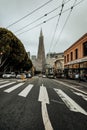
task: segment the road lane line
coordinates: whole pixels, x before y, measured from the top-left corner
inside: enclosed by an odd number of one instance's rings
[[[9,93],[13,91],[25,83],[20,83],[16,85],[15,85],[12,87],[8,89],[7,89],[3,91]]]
[[[6,83],[10,81],[0,81],[0,84]]]
[[[79,112],[85,115],[87,115],[87,112],[80,106],[72,99],[66,94],[61,90],[59,89],[54,89],[59,96],[70,110],[75,112]]]
[[[3,84],[5,85],[0,85],[0,88],[3,88],[9,85],[16,83],[17,82],[10,82],[12,83]]]
[[[34,85],[33,84],[29,84],[25,89],[18,94],[19,96],[26,97],[33,87]]]
[[[87,101],[87,96],[81,93],[77,92],[72,91],[74,92],[73,93],[77,95],[82,97],[83,99]]]
[[[42,101],[48,104],[49,104],[49,101],[48,94],[46,89],[47,88],[42,85],[40,88],[39,98],[38,101],[42,102]]]
[[[46,130],[53,130],[53,128],[51,124],[47,110],[47,108],[46,104],[50,104],[48,94],[46,89],[47,88],[43,86],[43,83],[41,87],[40,85],[40,89],[38,101],[42,102],[41,103],[41,107],[42,117],[45,129]]]
[[[82,93],[87,94],[87,92],[85,92],[76,88],[74,88],[74,86],[69,85],[60,81],[53,80],[63,85],[73,89]]]

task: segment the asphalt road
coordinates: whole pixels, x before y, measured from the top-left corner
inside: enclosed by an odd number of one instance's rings
[[[56,80],[39,77],[34,77],[31,79],[29,79],[25,81],[18,80],[4,79],[0,79],[0,130],[87,130],[87,93],[84,89],[84,91],[77,87],[73,85]]]

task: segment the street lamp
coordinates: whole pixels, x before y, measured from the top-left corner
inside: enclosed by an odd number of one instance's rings
[[[3,53],[1,51],[0,53],[0,65],[1,63]]]

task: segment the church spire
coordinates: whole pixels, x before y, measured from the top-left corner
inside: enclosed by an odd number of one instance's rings
[[[40,33],[40,37],[43,36],[42,29],[41,27]]]
[[[38,52],[37,56],[38,68],[37,66],[38,71],[42,71],[41,72],[45,71],[45,54],[44,41],[44,37],[42,31],[42,27],[40,31],[39,43],[38,48]]]

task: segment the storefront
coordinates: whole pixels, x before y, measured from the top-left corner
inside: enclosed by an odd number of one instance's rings
[[[76,74],[78,74],[80,77],[80,79],[85,80],[87,80],[87,57],[71,62],[67,64],[69,65],[66,65],[64,71],[67,78],[70,78],[75,79]]]

